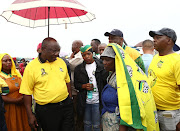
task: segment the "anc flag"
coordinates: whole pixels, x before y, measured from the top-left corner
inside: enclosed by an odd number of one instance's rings
[[[115,60],[116,77],[117,81],[118,105],[119,103],[120,117],[121,117],[120,124],[123,125],[127,126],[132,127],[136,129],[147,131],[159,131],[159,125],[157,116],[157,112],[153,96],[149,83],[148,79],[146,75],[142,70],[134,61],[123,49],[122,47],[114,43],[111,43],[107,46],[111,46],[115,52],[116,53]]]

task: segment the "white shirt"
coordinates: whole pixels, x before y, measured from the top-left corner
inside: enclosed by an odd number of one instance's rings
[[[73,56],[75,57],[69,60],[71,72],[71,81],[72,95],[76,95],[77,93],[75,92],[77,92],[74,86],[74,71],[75,67],[83,62],[83,57],[82,59],[81,51],[78,52],[78,53]]]
[[[89,83],[92,83],[93,85],[94,91],[93,89],[92,95],[92,99],[87,98],[86,101],[87,104],[92,104],[99,103],[99,94],[97,86],[96,78],[95,77],[96,65],[95,60],[94,62],[90,64],[86,64],[85,68],[87,72],[89,79]]]

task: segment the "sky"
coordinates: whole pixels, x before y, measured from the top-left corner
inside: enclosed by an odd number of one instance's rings
[[[99,39],[103,43],[108,43],[108,37],[104,37],[104,33],[110,31],[114,29],[120,29],[123,33],[126,41],[128,45],[133,46],[142,41],[146,39],[152,39],[149,35],[149,31],[152,30],[157,31],[164,27],[174,29],[177,35],[177,40],[176,44],[180,46],[180,11],[179,7],[180,3],[179,0],[116,0],[77,0],[92,12],[97,17],[93,21],[82,23],[68,24],[66,30],[64,25],[50,25],[50,36],[56,39],[59,43],[61,47],[61,53],[64,54],[64,53],[69,54],[71,53],[71,48],[73,40],[82,40],[84,45],[90,44],[91,40],[95,38]],[[47,26],[45,27],[30,28],[22,26],[8,22],[4,18],[0,16],[0,30],[1,44],[0,53],[7,53],[14,57],[29,57],[33,58],[38,56],[36,51],[37,45],[43,41],[43,39],[47,37],[48,33]],[[9,7],[14,0],[0,0],[0,14]]]

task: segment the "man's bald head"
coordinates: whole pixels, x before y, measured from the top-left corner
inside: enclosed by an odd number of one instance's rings
[[[50,43],[54,42],[58,43],[57,42],[54,38],[50,37],[48,37],[44,39],[42,43],[42,47],[40,48],[44,48],[47,47]]]
[[[83,46],[83,44],[81,40],[75,40],[74,42],[73,40],[72,46],[75,46],[79,48],[82,46]]]
[[[98,46],[98,48],[100,55],[102,54],[107,45],[108,44],[102,43]]]
[[[147,40],[143,41],[142,45],[142,49],[144,54],[154,54],[154,42],[150,40]]]
[[[42,48],[41,53],[41,58],[44,60],[49,60],[47,61],[51,62],[55,61],[58,56],[59,58],[60,48],[60,47],[58,43],[54,38],[49,37],[47,38],[46,38],[43,40],[41,50]]]
[[[142,44],[142,48],[146,49],[148,49],[146,50],[151,49],[149,50],[154,49],[154,42],[150,40],[144,40]]]
[[[81,40],[75,40],[74,42],[73,40],[72,47],[72,51],[75,55],[76,54],[80,51],[80,47],[84,45],[83,44]]]

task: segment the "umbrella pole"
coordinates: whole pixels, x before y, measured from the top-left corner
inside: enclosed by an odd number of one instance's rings
[[[50,11],[50,7],[48,7],[48,38],[49,36],[49,17]]]

